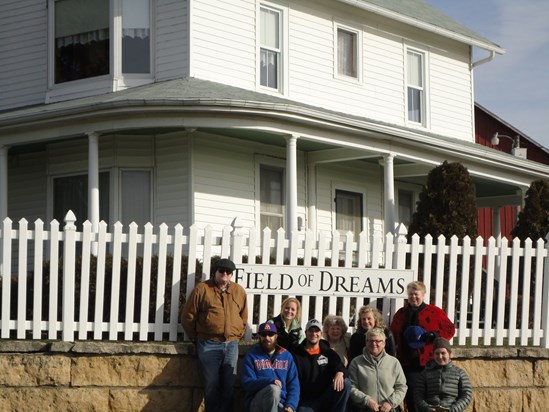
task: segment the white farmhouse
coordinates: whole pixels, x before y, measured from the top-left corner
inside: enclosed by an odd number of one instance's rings
[[[111,225],[116,221],[205,227],[227,225],[236,219],[242,227],[353,231],[382,234],[394,230],[397,223],[408,223],[419,191],[428,171],[445,160],[463,162],[475,181],[480,206],[520,205],[523,190],[535,179],[549,176],[546,166],[474,144],[474,68],[505,52],[501,47],[476,34],[420,0],[224,0],[2,0],[0,10],[0,219],[61,220],[71,208],[80,223],[88,218],[96,228],[102,218]],[[487,57],[474,62],[472,49],[481,49]]]

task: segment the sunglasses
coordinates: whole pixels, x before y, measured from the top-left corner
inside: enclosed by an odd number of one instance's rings
[[[222,274],[227,274],[231,275],[233,272],[233,270],[226,268],[218,268],[217,271]]]

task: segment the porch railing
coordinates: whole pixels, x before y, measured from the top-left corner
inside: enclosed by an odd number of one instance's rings
[[[140,229],[135,223],[126,228],[120,223],[114,224],[112,233],[108,233],[106,224],[101,221],[97,233],[93,233],[89,222],[84,222],[82,232],[76,230],[74,213],[68,212],[62,229],[57,221],[52,221],[46,231],[43,221],[37,220],[31,229],[25,218],[15,224],[8,218],[3,221],[0,233],[1,314],[0,339],[118,340],[131,341],[162,340],[173,341],[185,339],[178,318],[179,308],[196,283],[206,278],[215,257],[230,257],[239,265],[245,264],[312,268],[377,269],[381,277],[392,270],[408,270],[427,285],[426,301],[444,308],[456,325],[455,343],[462,345],[530,345],[549,348],[549,281],[548,250],[543,239],[533,242],[490,238],[486,242],[481,238],[464,240],[426,237],[422,244],[416,235],[409,244],[404,232],[383,237],[320,232],[295,231],[286,239],[286,232],[230,227],[200,229],[194,225],[186,230],[179,224],[170,230],[164,223],[155,229],[150,223]],[[328,313],[342,315],[352,328],[358,309],[364,304],[376,305],[388,322],[395,311],[404,304],[403,296],[317,294],[304,289],[295,293],[302,302],[303,324],[310,318],[323,319]],[[248,337],[259,323],[278,313],[284,295],[247,288],[250,311]]]

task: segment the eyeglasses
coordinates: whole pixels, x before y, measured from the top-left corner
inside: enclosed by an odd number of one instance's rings
[[[217,271],[222,274],[227,274],[232,275],[233,270],[226,268],[218,268]]]
[[[370,339],[366,341],[369,343],[379,345],[385,341],[381,340],[374,340]]]

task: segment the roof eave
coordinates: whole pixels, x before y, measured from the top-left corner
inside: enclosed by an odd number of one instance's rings
[[[453,40],[499,54],[505,54],[506,50],[492,42],[483,41],[448,30],[390,10],[368,3],[355,0],[336,0],[340,2],[348,4],[391,19],[434,33]]]

